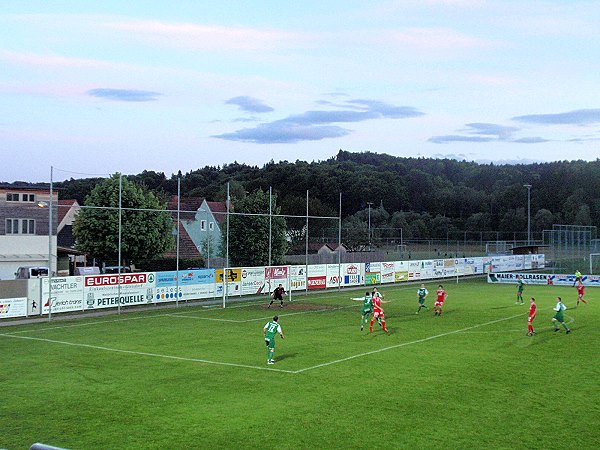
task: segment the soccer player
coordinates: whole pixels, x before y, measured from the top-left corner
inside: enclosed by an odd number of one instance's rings
[[[554,331],[557,332],[561,329],[557,324],[560,323],[565,329],[568,335],[571,331],[566,324],[564,320],[564,312],[567,308],[562,302],[561,297],[556,297],[557,303],[553,310],[557,312],[552,319],[552,322],[554,326]]]
[[[585,291],[585,287],[582,282],[580,279],[576,287],[578,293],[578,297],[576,305],[577,308],[580,302],[581,301],[586,304],[587,304],[587,302],[584,298]]]
[[[535,335],[535,331],[532,325],[533,322],[535,318],[537,312],[537,308],[534,297],[531,297],[530,302],[530,307],[528,319],[528,331],[527,336],[531,336]]]
[[[281,326],[278,323],[278,316],[274,316],[272,320],[266,323],[263,329],[263,333],[267,350],[267,364],[274,364],[274,357],[273,357],[275,349],[275,338],[278,332],[283,340],[284,336]]]
[[[370,316],[373,312],[373,305],[372,298],[371,294],[367,291],[363,299],[363,307],[361,313],[361,324],[360,328],[363,332],[364,325],[368,322]]]
[[[441,316],[444,303],[448,295],[446,291],[443,289],[443,285],[440,284],[438,287],[437,292],[436,290],[437,299],[434,305],[434,311],[436,316]]]
[[[524,283],[521,276],[519,274],[517,277],[517,297],[516,304],[524,304],[523,296],[524,284]]]
[[[283,295],[285,294],[285,290],[281,283],[274,291],[269,305],[268,307],[269,309],[275,300],[279,300],[280,302],[280,307],[283,308],[284,304]]]
[[[426,289],[424,284],[422,283],[420,287],[417,292],[417,297],[419,305],[418,309],[416,313],[416,314],[420,314],[419,313],[422,308],[429,309],[425,304],[425,301],[428,294],[428,290]]]
[[[381,307],[382,301],[382,296],[376,294],[379,294],[375,289],[372,296],[373,310],[373,316],[370,323],[370,332],[373,332],[373,326],[376,319],[382,327],[385,332],[389,333],[386,326],[385,315],[383,308]],[[382,303],[387,303],[386,301]]]

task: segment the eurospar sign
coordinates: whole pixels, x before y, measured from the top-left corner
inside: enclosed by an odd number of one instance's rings
[[[122,285],[146,283],[148,280],[148,274],[144,273],[137,274],[125,274],[117,275],[119,274],[109,275],[91,276],[85,277],[85,287],[98,286],[103,286]]]
[[[85,276],[84,289],[84,293],[85,309],[90,309],[112,307],[120,305],[131,305],[147,303],[151,303],[154,298],[155,282],[155,273],[134,273],[132,274],[117,274],[90,276]]]

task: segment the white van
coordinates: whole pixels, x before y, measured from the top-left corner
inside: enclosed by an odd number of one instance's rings
[[[15,279],[27,279],[34,278],[47,277],[49,272],[48,267],[42,266],[28,266],[24,267],[19,267],[15,273]]]

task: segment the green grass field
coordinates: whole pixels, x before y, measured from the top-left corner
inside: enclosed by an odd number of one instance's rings
[[[0,328],[0,376],[2,387],[0,406],[0,449],[27,449],[34,441],[72,449],[329,448],[528,448],[598,448],[600,437],[600,360],[600,290],[588,287],[589,304],[565,311],[572,334],[554,333],[550,323],[557,294],[571,307],[575,307],[575,288],[551,286],[525,286],[526,304],[532,295],[538,299],[537,336],[526,337],[528,305],[515,305],[516,285],[487,285],[483,280],[444,282],[449,295],[443,316],[435,318],[432,311],[415,315],[417,285],[383,286],[389,336],[378,328],[373,334],[359,329],[360,303],[349,298],[362,296],[364,290],[299,295],[285,308],[266,309],[264,303],[235,304],[227,308],[182,307],[74,320],[61,320]],[[277,340],[276,365],[267,365],[262,326],[277,312],[286,338]],[[432,308],[436,282],[428,282],[428,305]]]

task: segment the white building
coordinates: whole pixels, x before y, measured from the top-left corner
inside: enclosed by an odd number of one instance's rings
[[[57,240],[56,236],[58,203],[58,192],[53,191],[52,226],[52,232],[49,233],[49,218],[50,191],[48,186],[17,183],[7,184],[0,184],[0,279],[14,279],[17,268],[24,266],[48,266],[50,253],[51,267],[52,271],[56,273],[56,252]]]

